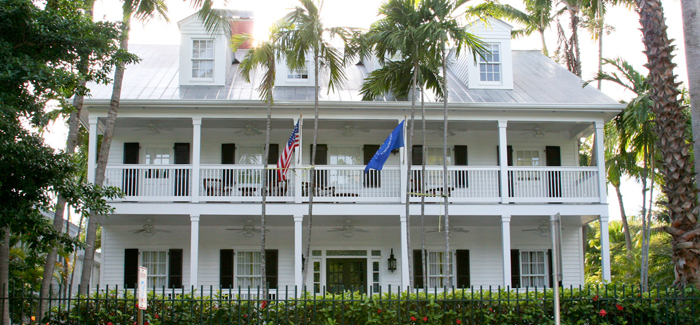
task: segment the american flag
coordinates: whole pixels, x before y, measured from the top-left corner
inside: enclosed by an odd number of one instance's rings
[[[300,120],[298,120],[284,149],[278,161],[277,166],[278,181],[281,182],[286,180],[289,166],[290,166],[291,158],[295,148],[299,146],[300,141],[299,134],[299,124]]]

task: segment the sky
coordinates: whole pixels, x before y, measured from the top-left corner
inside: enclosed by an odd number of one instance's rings
[[[637,70],[647,72],[643,66],[646,62],[641,35],[638,14],[624,7],[613,7],[608,9],[605,23],[613,27],[613,31],[604,36],[603,56],[607,58],[622,57],[633,65]],[[154,19],[145,23],[133,22],[130,37],[131,44],[179,44],[180,40],[177,22],[194,13],[194,9],[190,6],[191,1],[179,1],[165,0],[168,7],[169,22],[162,19]],[[322,10],[322,15],[327,26],[343,26],[367,28],[378,18],[377,10],[382,0],[325,0]],[[217,3],[219,8],[254,10],[255,29],[253,37],[260,39],[267,38],[269,26],[296,5],[298,1],[286,0],[229,0],[224,2]],[[683,39],[681,8],[679,0],[662,0],[665,12],[669,38],[673,39],[677,48],[675,62],[679,67],[674,71],[679,77],[677,81],[687,81]],[[591,80],[597,70],[598,45],[585,30],[581,29],[579,34],[584,80]],[[636,214],[641,207],[641,187],[633,180],[627,180],[622,187],[627,215]],[[116,21],[121,19],[121,1],[113,0],[96,0],[95,19]],[[517,39],[512,42],[512,49],[541,49],[541,41],[538,34]],[[57,148],[64,146],[66,131],[62,123],[58,123],[47,135],[48,143]],[[615,100],[628,100],[633,97],[632,93],[604,83],[602,90]],[[608,197],[610,217],[618,220],[620,216],[615,191],[610,187]],[[551,55],[556,48],[556,31],[554,24],[546,33],[546,41]],[[503,0],[502,3],[509,4],[520,9],[525,8],[519,0]],[[563,15],[562,26],[567,29],[569,16]]]

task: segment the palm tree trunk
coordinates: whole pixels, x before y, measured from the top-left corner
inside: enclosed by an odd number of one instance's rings
[[[646,212],[647,208],[646,203],[648,170],[649,157],[648,152],[648,145],[645,143],[643,150],[644,163],[642,175],[642,201],[643,201],[641,213],[642,219],[642,239],[640,281],[641,279],[641,290],[644,292],[648,291],[648,272],[647,263],[648,255],[645,249],[647,246],[648,239],[646,230],[648,226],[646,219]],[[648,122],[645,122],[643,129],[645,134],[647,134]]]
[[[570,40],[570,45],[572,48],[573,59],[574,59],[572,63],[574,71],[571,71],[579,77],[583,76],[582,75],[582,69],[580,57],[580,50],[578,38],[578,26],[580,19],[578,13],[580,9],[575,6],[570,6],[571,21],[570,26],[572,33]]]
[[[681,0],[681,4],[683,19],[683,23],[685,47],[685,54],[687,70],[692,119],[692,128],[694,144],[693,147],[695,153],[700,153],[700,24],[698,19],[700,15],[700,9],[697,1],[691,0]],[[694,160],[695,166],[695,175],[696,183],[700,178],[700,158]]]
[[[309,266],[311,242],[313,211],[313,202],[316,185],[315,160],[316,155],[318,131],[319,111],[319,83],[318,79],[319,73],[319,51],[317,46],[314,50],[314,83],[315,99],[314,131],[312,148],[311,159],[310,179],[308,183],[309,207],[308,215],[309,219],[307,226],[307,243],[305,253],[306,258],[304,261],[303,270],[302,291],[306,283]]]
[[[548,50],[545,39],[544,29],[540,29],[539,32],[541,37],[542,49],[543,54],[548,57]]]
[[[267,300],[268,294],[268,289],[266,275],[266,207],[268,191],[269,187],[268,182],[268,169],[264,168],[269,164],[267,160],[269,155],[271,121],[271,100],[267,100],[267,117],[266,126],[265,145],[263,158],[262,183],[261,220],[261,273],[264,299]]]
[[[597,7],[599,17],[598,24],[599,22],[598,31],[598,73],[600,74],[602,71],[603,57],[602,52],[603,54],[603,39],[605,22],[604,21],[604,13],[603,2],[602,0],[598,0],[598,9]],[[597,89],[601,89],[602,80],[598,80]]]
[[[123,64],[118,63],[115,68],[115,74],[112,94],[108,116],[106,120],[102,143],[100,149],[96,168],[94,185],[102,186],[104,182],[106,167],[108,160],[116,120],[118,112],[125,67]],[[86,236],[86,242],[84,259],[80,285],[79,294],[83,295],[87,294],[91,278],[94,261],[95,247],[98,224],[96,218],[89,218]],[[128,51],[128,40],[130,19],[130,15],[124,15],[123,20],[122,33],[120,43],[120,50]]]
[[[405,212],[406,216],[406,225],[407,247],[408,264],[409,272],[409,289],[414,288],[414,272],[412,263],[413,261],[410,238],[410,194],[413,182],[412,163],[412,152],[415,118],[415,112],[416,96],[415,91],[417,83],[418,63],[417,60],[414,64],[414,69],[412,79],[412,86],[410,94],[412,98],[411,109],[410,128],[407,147],[407,175]],[[424,287],[427,287],[427,273],[424,276]]]
[[[2,229],[0,233],[0,237],[2,237],[2,244],[0,244],[0,288],[2,291],[0,297],[5,298],[0,303],[2,306],[2,319],[0,319],[0,325],[9,325],[10,323],[9,307],[10,303],[9,298],[9,262],[10,240],[10,229],[9,226]]]
[[[449,288],[452,284],[452,274],[450,265],[452,261],[450,257],[449,224],[449,201],[447,159],[447,146],[448,124],[448,101],[447,60],[447,54],[445,45],[447,40],[443,40],[442,45],[442,56],[443,90],[444,95],[443,98],[443,177],[442,196],[444,201],[445,213],[445,248],[444,271],[446,275],[446,281],[445,286]]]
[[[672,60],[673,47],[668,39],[662,5],[659,0],[636,0],[648,64],[649,74],[647,81],[651,87],[652,112],[656,115],[655,129],[662,162],[661,171],[665,181],[663,192],[667,198],[666,208],[671,222],[670,226],[663,229],[672,235],[672,257],[675,264],[675,278],[674,285],[683,286],[690,284],[700,286],[700,256],[697,252],[697,237],[700,232],[696,230],[698,215],[694,175],[691,170],[690,155],[691,145],[685,142],[686,136],[684,126],[686,121],[678,96],[673,69],[675,65]]]
[[[73,266],[71,272],[69,284],[69,288],[73,289],[72,288],[74,283],[75,271],[76,262],[78,258],[77,255],[78,251],[74,250],[72,259],[73,261]],[[85,213],[81,214],[80,220],[78,226],[78,230],[76,236],[75,235],[76,240],[79,240],[83,227],[83,222],[85,218]]]
[[[423,82],[421,82],[421,99],[422,121],[422,152],[421,181],[421,189],[425,189],[426,185],[426,162],[427,154],[426,131],[426,122],[424,100],[424,93]],[[424,279],[427,279],[427,266],[425,238],[425,195],[421,195],[421,248],[422,274],[424,275]],[[427,288],[426,284],[423,288]]]
[[[619,185],[614,186],[618,199],[618,203],[620,207],[620,211],[623,228],[625,235],[626,249],[629,256],[632,252],[632,245],[631,236],[630,232],[629,225],[624,207],[623,203],[623,199]]]

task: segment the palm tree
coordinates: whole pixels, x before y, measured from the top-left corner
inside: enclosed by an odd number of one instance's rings
[[[271,109],[274,101],[273,94],[275,83],[276,61],[279,57],[278,51],[274,43],[267,41],[259,44],[249,51],[239,65],[239,70],[243,78],[247,82],[251,82],[251,72],[253,72],[258,68],[263,68],[263,75],[258,89],[261,99],[265,101],[267,105],[267,116],[265,142],[263,162],[269,154],[271,122]],[[266,278],[266,205],[270,180],[268,180],[268,170],[263,168],[262,178],[261,229],[261,271],[263,290],[263,297],[267,297],[268,288]],[[233,35],[232,44],[234,51],[246,41],[253,40],[251,36],[246,34],[242,35]],[[273,27],[272,34],[278,29]],[[268,165],[264,162],[264,166]]]
[[[116,63],[112,94],[105,124],[103,136],[97,160],[94,184],[101,187],[104,183],[107,164],[118,111],[125,66],[129,61],[121,61]],[[145,22],[158,15],[167,20],[167,7],[164,0],[125,0],[123,4],[122,33],[120,43],[120,49],[124,52],[128,51],[128,44],[130,24],[132,17]],[[79,294],[86,295],[89,286],[94,260],[95,246],[98,224],[89,220],[86,235],[86,243],[83,268],[81,278]],[[213,0],[192,0],[195,6],[201,8],[198,12],[199,16],[203,21],[208,31],[221,30],[228,26],[222,10],[212,9]]]
[[[700,13],[696,1],[686,0],[682,0],[681,4],[683,19],[685,50],[685,57],[687,68],[688,80],[688,84],[692,117],[692,129],[694,144],[693,146],[694,152],[700,152],[700,23],[697,18]],[[700,159],[695,159],[695,169],[696,183],[700,178]]]
[[[355,34],[355,29],[343,27],[325,28],[320,13],[323,4],[314,0],[299,0],[301,5],[294,8],[277,24],[282,27],[275,34],[275,40],[284,56],[288,67],[293,70],[298,70],[306,68],[306,59],[309,54],[313,55],[314,73],[314,131],[311,156],[311,164],[315,162],[318,133],[319,103],[319,69],[323,66],[329,72],[328,85],[328,92],[332,91],[346,80],[344,69],[347,62],[347,56],[353,53],[346,44],[345,55],[331,44],[331,40],[336,37],[343,39],[347,45],[351,36]],[[306,283],[310,253],[313,212],[313,202],[316,186],[316,173],[315,166],[311,166],[308,189],[309,199],[309,221],[307,225],[307,243],[305,253],[306,258],[303,267],[303,283]]]
[[[658,148],[661,158],[661,170],[665,183],[663,190],[667,200],[665,204],[670,221],[669,225],[663,229],[672,236],[673,255],[675,278],[674,284],[680,286],[691,284],[700,287],[700,256],[697,252],[697,238],[700,233],[698,226],[698,211],[697,194],[695,190],[695,182],[690,155],[692,147],[686,140],[685,116],[681,104],[673,70],[673,47],[667,35],[662,3],[657,0],[636,0],[637,10],[639,14],[649,73],[647,80],[651,87],[650,98],[653,104],[652,111],[656,118],[654,130],[658,138]]]
[[[571,72],[580,77],[582,76],[582,72],[578,34],[578,27],[581,20],[579,16],[584,0],[562,0],[562,2],[565,6],[565,10],[569,13],[570,19],[571,36],[567,39],[562,26],[557,18],[557,26],[560,50],[563,49],[563,53],[567,68]]]
[[[524,36],[528,36],[535,32],[540,34],[542,45],[542,51],[545,56],[549,56],[548,48],[545,41],[544,31],[555,21],[557,17],[563,13],[563,9],[552,12],[553,5],[551,0],[525,0],[525,11],[521,11],[509,5],[500,4],[497,0],[490,0],[469,8],[466,11],[468,16],[484,17],[489,16],[514,22],[524,25],[522,29],[513,30],[511,33],[514,38]]]

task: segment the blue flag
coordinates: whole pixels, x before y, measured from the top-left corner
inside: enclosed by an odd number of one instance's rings
[[[404,146],[404,136],[403,127],[405,120],[397,126],[381,146],[372,158],[365,168],[364,173],[366,173],[371,169],[382,170],[384,164],[388,158],[391,151],[399,148]]]

